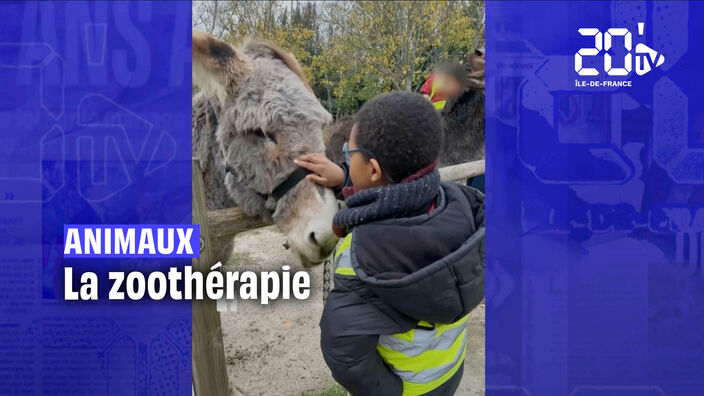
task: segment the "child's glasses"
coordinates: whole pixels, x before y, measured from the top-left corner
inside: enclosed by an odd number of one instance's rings
[[[363,148],[359,148],[349,149],[348,142],[344,142],[342,149],[342,153],[344,154],[346,164],[350,164],[351,159],[349,154],[356,152],[363,152],[371,158],[377,159],[372,152]],[[393,183],[395,182],[388,174],[385,170],[384,172],[382,167],[382,172],[386,179]]]
[[[344,155],[345,161],[349,164],[351,160],[350,154],[356,152],[362,152],[366,153],[369,157],[374,158],[375,158],[373,154],[368,150],[363,148],[360,148],[350,149],[348,145],[348,141],[343,144],[342,152]]]

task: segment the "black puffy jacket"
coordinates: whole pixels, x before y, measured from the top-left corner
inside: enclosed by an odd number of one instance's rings
[[[464,317],[482,301],[484,294],[484,195],[474,189],[452,183],[443,183],[434,210],[414,217],[378,221],[357,226],[352,229],[349,255],[354,277],[336,273],[334,279],[335,287],[327,299],[321,321],[321,350],[334,378],[354,395],[402,395],[404,384],[384,360],[377,350],[381,336],[408,332],[419,327],[419,322],[428,322],[431,326],[452,323]],[[435,395],[452,395],[463,372],[461,368],[442,386],[429,393]]]

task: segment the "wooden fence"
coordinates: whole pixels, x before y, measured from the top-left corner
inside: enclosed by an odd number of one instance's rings
[[[225,396],[229,393],[220,317],[215,301],[205,299],[192,302],[192,359],[193,393],[197,396]],[[193,207],[193,224],[200,224],[200,258],[193,260],[193,271],[207,272],[212,264],[212,255],[209,242],[211,238],[229,236],[233,237],[238,233],[269,225],[258,220],[247,217],[237,208],[230,208],[211,211],[207,211],[199,161],[194,158],[192,169],[193,191],[192,203]],[[484,174],[485,168],[484,160],[480,160],[446,167],[439,169],[442,180],[461,182],[468,178]]]

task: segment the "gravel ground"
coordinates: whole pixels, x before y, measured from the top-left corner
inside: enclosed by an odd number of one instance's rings
[[[312,284],[311,296],[306,301],[276,301],[266,306],[253,301],[238,301],[234,309],[221,313],[227,367],[231,391],[235,396],[274,395],[301,395],[326,391],[336,386],[323,360],[319,345],[320,332],[318,325],[323,306],[322,297],[323,271],[320,266],[310,270]],[[283,265],[290,264],[293,272],[302,269],[292,254],[283,248],[284,237],[271,226],[238,235],[235,240],[235,251],[227,269],[260,271],[264,269],[277,270]],[[484,395],[484,303],[471,313],[468,326],[469,338],[463,380],[456,395]]]

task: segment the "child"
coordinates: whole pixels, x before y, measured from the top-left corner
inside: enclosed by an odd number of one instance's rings
[[[320,154],[307,155],[297,160],[297,164],[314,172],[309,179],[325,186],[336,187],[350,182],[353,186],[342,189],[347,207],[334,216],[333,229],[344,239],[335,254],[334,287],[326,302],[321,320],[321,350],[334,378],[353,395],[453,395],[462,377],[467,338],[466,329],[467,315],[484,297],[484,257],[483,252],[484,222],[483,195],[473,189],[452,183],[441,183],[436,167],[441,141],[440,117],[430,103],[417,93],[393,92],[372,97],[356,114],[349,142],[343,147],[349,163],[341,168]]]
[[[420,92],[432,102],[437,111],[442,111],[448,99],[461,95],[468,83],[467,70],[463,65],[457,62],[445,62],[435,67],[431,75],[422,86]]]

